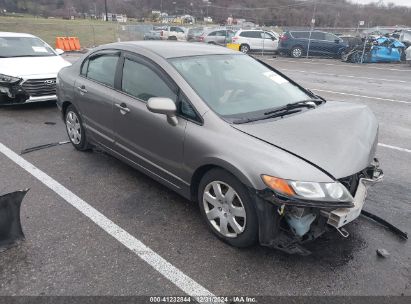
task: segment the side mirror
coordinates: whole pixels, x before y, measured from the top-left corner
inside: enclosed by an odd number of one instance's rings
[[[172,126],[176,126],[178,124],[178,120],[176,116],[177,109],[176,106],[175,102],[169,98],[157,97],[153,97],[148,100],[147,104],[147,108],[150,112],[159,114],[163,114],[167,116],[167,120]]]
[[[62,55],[64,52],[64,50],[60,49],[55,49],[55,50],[58,55]]]
[[[339,44],[340,43],[340,39],[335,39],[335,43]]]

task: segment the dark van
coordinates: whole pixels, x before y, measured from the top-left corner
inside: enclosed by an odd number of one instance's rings
[[[311,55],[317,56],[340,57],[342,52],[348,47],[347,43],[334,34],[320,31],[285,31],[279,40],[279,46],[278,50],[280,54],[282,53],[290,56],[296,58],[307,56],[307,51]]]

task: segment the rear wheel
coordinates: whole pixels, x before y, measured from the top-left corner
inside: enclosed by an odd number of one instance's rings
[[[89,144],[87,140],[83,124],[80,116],[78,112],[73,105],[69,105],[66,110],[65,115],[65,121],[67,133],[71,142],[75,148],[82,151],[87,150],[90,148]]]
[[[240,51],[246,54],[250,51],[250,49],[249,45],[245,44],[242,44],[240,47]]]
[[[291,56],[294,58],[301,58],[303,54],[303,48],[299,46],[292,48],[291,52]]]
[[[213,169],[206,173],[200,182],[198,194],[198,200],[202,214],[207,224],[214,234],[221,239],[231,245],[237,247],[247,247],[252,245],[257,241],[258,231],[258,220],[254,205],[247,188],[236,178],[228,172],[221,169]]]

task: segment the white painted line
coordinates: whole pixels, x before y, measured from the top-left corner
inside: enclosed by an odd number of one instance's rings
[[[383,147],[396,150],[403,152],[411,153],[411,150],[407,149],[394,146],[388,145],[381,143],[377,144],[382,147]]]
[[[215,297],[212,293],[196,282],[133,236],[124,230],[86,202],[35,166],[21,157],[0,142],[0,151],[11,160],[36,178],[96,224],[113,237],[133,252],[157,271],[188,295],[192,297],[202,296]]]
[[[269,61],[288,62],[295,63],[314,64],[318,65],[335,66],[339,66],[351,68],[373,69],[379,70],[390,71],[406,72],[410,73],[411,71],[411,70],[405,69],[398,69],[392,68],[380,67],[368,66],[364,64],[357,64],[359,65],[351,64],[338,64],[328,63],[317,61],[319,62],[313,61],[308,61],[296,60],[298,61],[292,60],[287,60],[275,58],[271,59],[264,59]]]
[[[325,90],[310,88],[310,90],[315,91],[329,93],[334,94],[345,95],[350,96],[363,98],[367,99],[371,99],[385,101],[396,102],[400,103],[411,104],[411,101],[406,101],[390,99],[376,97],[361,95],[354,94],[348,93],[340,92]]]
[[[303,73],[320,75],[324,75],[338,77],[345,77],[349,78],[362,79],[371,80],[388,82],[403,83],[409,83],[409,81],[399,80],[390,79],[376,78],[364,77],[351,75],[339,74],[323,73],[319,72],[305,71],[301,70],[287,69],[279,68],[279,70],[284,71],[296,72]]]

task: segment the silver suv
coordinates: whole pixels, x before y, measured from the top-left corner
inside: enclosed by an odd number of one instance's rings
[[[226,45],[226,44],[231,42],[232,37],[234,36],[235,32],[231,30],[221,29],[217,30],[212,30],[205,33],[199,37],[199,41],[201,42],[218,45]]]
[[[275,33],[270,31],[256,30],[239,30],[232,39],[232,42],[240,45],[239,48],[241,52],[246,53],[256,51],[269,51],[273,52],[277,51],[278,47],[278,35]]]

